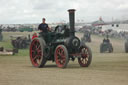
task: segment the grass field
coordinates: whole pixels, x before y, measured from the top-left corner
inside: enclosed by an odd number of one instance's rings
[[[65,69],[61,69],[57,67],[56,68],[56,64],[49,61],[47,62],[45,67],[43,68],[36,68],[32,66],[29,57],[29,49],[19,50],[19,53],[13,56],[0,56],[0,85],[128,85],[128,55],[124,50],[124,40],[120,39],[110,39],[113,45],[114,49],[114,53],[99,53],[99,48],[100,44],[102,41],[103,37],[99,36],[92,35],[92,42],[86,44],[92,49],[93,59],[91,64],[89,68],[84,68],[80,67],[77,61],[77,58],[74,62],[70,61],[67,68]],[[24,33],[6,33],[8,32],[4,33],[3,32],[4,38],[3,42],[0,42],[0,47],[3,46],[6,48],[12,48],[10,41],[10,35],[22,34],[27,35],[25,34],[31,34],[26,32]],[[81,33],[77,33],[77,36],[80,37],[83,35]]]

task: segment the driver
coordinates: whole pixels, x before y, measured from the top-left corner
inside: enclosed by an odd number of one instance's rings
[[[39,30],[41,31],[39,32],[48,33],[49,30],[50,32],[50,29],[48,25],[48,24],[45,23],[46,19],[44,18],[43,17],[42,22],[38,27],[38,31]]]
[[[46,21],[44,17],[42,20],[42,23],[38,26],[38,30],[40,30],[40,33],[39,34],[45,38],[43,39],[47,42],[45,43],[49,43],[51,39],[51,37],[48,32],[50,32],[51,31],[48,25],[49,24],[47,24],[44,22]]]

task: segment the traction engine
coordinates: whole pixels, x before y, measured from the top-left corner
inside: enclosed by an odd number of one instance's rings
[[[30,45],[30,58],[31,62],[34,67],[44,67],[47,61],[51,61],[56,62],[57,67],[64,68],[66,68],[69,61],[70,60],[74,61],[77,57],[79,63],[81,67],[88,67],[90,65],[92,58],[92,54],[91,50],[85,43],[81,42],[79,38],[75,36],[75,12],[74,14],[75,10],[74,9],[70,9],[69,11],[68,9],[69,15],[69,21],[70,27],[69,27],[65,25],[60,27],[58,25],[53,32],[44,33],[40,32],[38,37],[36,36],[35,38],[35,35]],[[61,27],[61,32],[58,32],[57,29],[58,31]]]

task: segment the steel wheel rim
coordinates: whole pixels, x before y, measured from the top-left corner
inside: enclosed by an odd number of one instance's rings
[[[38,67],[41,63],[41,61],[43,57],[42,58],[43,55],[40,42],[38,42],[40,41],[36,39],[32,41],[30,48],[30,57],[32,64],[36,67]]]
[[[81,58],[78,58],[79,64],[80,62],[81,66],[85,67],[87,64],[89,60],[89,53],[88,48],[84,47],[82,47],[81,50]]]
[[[55,53],[55,57],[56,63],[58,67],[63,67],[65,65],[66,61],[66,55],[64,51],[64,48],[60,46],[60,47],[57,48]]]

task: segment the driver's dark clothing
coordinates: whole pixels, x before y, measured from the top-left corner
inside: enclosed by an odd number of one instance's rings
[[[49,32],[48,31],[48,24],[42,23],[38,26],[38,30],[41,30],[45,33]]]
[[[48,33],[48,24],[44,23],[42,23],[38,26],[38,30],[42,30],[42,32],[40,32],[40,36],[44,36],[43,37],[46,43],[49,43],[50,37]]]

